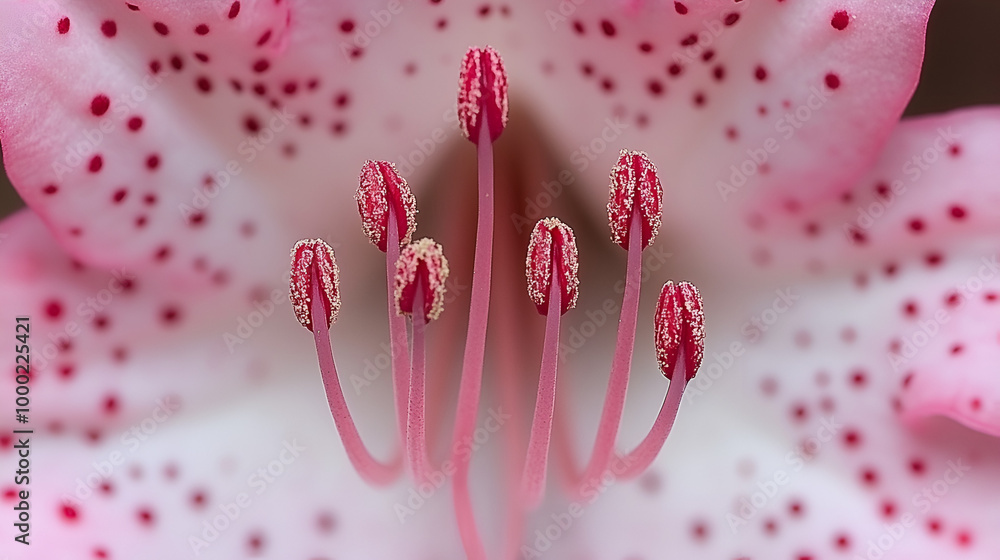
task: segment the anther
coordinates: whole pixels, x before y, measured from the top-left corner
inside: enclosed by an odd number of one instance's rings
[[[491,142],[495,142],[506,126],[508,115],[507,77],[501,56],[491,47],[482,48],[470,47],[463,60],[459,78],[459,86],[457,111],[461,130],[466,138],[478,145],[480,136],[479,132],[484,119],[487,123]]]
[[[335,321],[341,305],[339,290],[339,271],[332,248],[321,239],[306,239],[296,243],[291,252],[290,298],[297,319],[308,330],[313,331],[311,312],[313,282],[318,281],[320,285],[319,296],[324,307],[327,320],[327,329]]]
[[[388,230],[390,215],[390,204],[396,222],[395,226],[400,246],[409,243],[416,227],[416,201],[404,178],[399,175],[394,165],[390,162],[368,160],[361,169],[359,185],[355,197],[362,220],[364,232],[371,242],[383,252],[387,251]]]
[[[610,173],[610,194],[607,208],[613,241],[627,251],[633,214],[636,209],[640,212],[642,236],[642,249],[646,248],[654,241],[660,227],[663,201],[663,191],[654,165],[644,152],[622,150],[617,163]]]
[[[557,278],[561,292],[561,315],[576,305],[579,291],[578,252],[575,238],[572,229],[556,218],[544,218],[536,223],[531,235],[526,260],[526,272],[529,295],[536,306],[540,314],[545,315],[548,311],[548,299],[553,278]],[[554,273],[553,262],[557,268]]]
[[[693,378],[701,364],[703,358],[705,337],[703,303],[697,288],[687,282],[674,283],[668,281],[662,288],[654,318],[655,344],[659,366],[665,377],[672,380],[678,357],[683,354],[685,382]]]
[[[449,273],[448,263],[439,244],[428,238],[424,238],[404,247],[397,261],[394,288],[396,309],[398,314],[414,314],[414,303],[418,286],[422,290],[423,310],[428,320],[436,320],[443,310],[446,288],[445,284]]]

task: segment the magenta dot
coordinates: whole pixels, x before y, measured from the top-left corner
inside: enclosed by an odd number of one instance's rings
[[[159,167],[161,162],[159,156],[155,154],[150,154],[147,158],[145,163],[147,168],[151,170],[155,170]]]
[[[127,124],[128,128],[132,131],[137,131],[141,129],[143,125],[143,118],[136,116],[130,118]]]
[[[608,20],[602,20],[600,25],[603,33],[608,37],[614,37],[616,34],[616,28],[613,23]]]
[[[95,155],[90,161],[88,166],[89,171],[93,173],[99,172],[103,166],[103,158],[99,155]]]
[[[196,85],[197,89],[204,93],[208,93],[212,90],[212,86],[211,82],[206,76],[201,76],[196,79]]]
[[[836,74],[832,73],[828,73],[825,77],[825,83],[829,89],[834,90],[838,89],[841,85],[841,81],[840,77]]]
[[[345,19],[340,23],[339,27],[341,31],[345,33],[349,33],[353,31],[355,27],[355,23],[349,19]]]
[[[155,22],[154,27],[155,31],[161,35],[165,36],[169,34],[169,29],[165,23],[159,22]]]
[[[847,28],[850,22],[850,16],[846,11],[842,10],[836,12],[831,20],[831,24],[835,29],[839,30],[843,30]]]
[[[104,35],[109,38],[114,37],[117,32],[117,26],[115,21],[111,20],[105,20],[101,25],[101,30]]]
[[[754,76],[756,80],[762,82],[766,80],[768,76],[768,73],[765,67],[761,66],[757,66],[755,69]]]
[[[94,116],[102,116],[108,111],[110,104],[109,98],[103,94],[99,94],[92,99],[91,104],[91,111]]]
[[[254,72],[262,73],[268,70],[270,66],[269,60],[265,59],[260,59],[253,63],[252,69],[253,67]]]
[[[45,315],[52,319],[58,319],[62,315],[63,309],[62,304],[58,301],[52,300],[45,304]]]
[[[731,26],[735,24],[739,21],[740,17],[739,13],[734,12],[725,16],[724,21],[725,26]]]
[[[43,193],[47,195],[52,195],[58,192],[58,188],[57,186],[53,184],[49,184],[42,189]]]
[[[680,2],[674,2],[674,6],[676,11],[678,14],[683,15],[687,14],[689,10],[688,10],[687,6]]]
[[[206,35],[210,32],[208,25],[204,24],[199,24],[199,25],[195,27],[195,33],[199,35]]]
[[[70,20],[68,17],[64,17],[60,19],[57,25],[57,29],[58,33],[62,34],[66,34],[69,30],[70,26]]]
[[[234,19],[239,14],[240,10],[240,2],[235,0],[231,6],[228,15],[228,19]]]

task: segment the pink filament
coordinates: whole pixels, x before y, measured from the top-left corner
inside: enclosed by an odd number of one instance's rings
[[[479,193],[479,204],[470,311],[454,431],[452,461],[456,468],[453,478],[453,500],[459,530],[468,560],[485,560],[486,553],[475,522],[468,485],[469,458],[458,452],[464,442],[471,441],[475,428],[481,389],[490,296],[494,214],[493,207],[493,155],[488,123],[484,119],[477,146]]]
[[[425,332],[427,325],[426,315],[424,311],[424,296],[421,282],[418,277],[415,293],[412,318],[413,334],[412,362],[410,372],[409,399],[406,439],[407,452],[410,466],[418,485],[426,482],[431,468],[427,451],[425,414],[426,396],[426,357]]]
[[[575,482],[574,486],[578,486],[598,476],[607,469],[613,458],[614,448],[622,417],[629,379],[637,324],[638,307],[641,282],[641,212],[635,207],[630,226],[626,281],[616,346],[607,391],[593,451],[584,472]]]
[[[670,384],[659,413],[650,431],[640,444],[621,461],[627,466],[625,472],[619,476],[624,480],[634,478],[644,472],[653,462],[661,450],[674,424],[687,382],[684,350],[682,348],[678,357],[678,361],[673,374],[673,379]]]
[[[313,330],[319,365],[329,406],[350,462],[361,477],[370,484],[382,486],[390,484],[397,479],[402,469],[402,455],[398,453],[387,463],[383,463],[374,458],[362,441],[347,405],[337,372],[328,329],[321,327],[327,324],[326,311],[321,302],[320,284],[313,271],[311,304],[312,322],[316,326]]]
[[[386,248],[386,272],[388,303],[388,319],[390,335],[390,346],[392,358],[393,387],[397,421],[400,438],[405,440],[407,425],[407,406],[409,374],[407,355],[408,343],[406,329],[405,317],[397,314],[395,308],[395,298],[394,287],[396,264],[400,253],[398,229],[392,225],[396,223],[393,204],[388,204],[388,238]]]
[[[526,509],[534,509],[540,504],[544,494],[546,482],[546,474],[556,394],[557,369],[559,356],[559,335],[561,312],[561,289],[558,279],[558,263],[553,263],[552,274],[542,358],[534,414],[522,480],[522,506]]]

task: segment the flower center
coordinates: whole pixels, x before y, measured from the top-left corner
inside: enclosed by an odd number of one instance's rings
[[[428,238],[409,243],[416,226],[416,200],[391,163],[368,161],[362,169],[356,198],[365,234],[385,255],[396,416],[403,448],[385,462],[373,457],[358,435],[339,382],[328,330],[339,307],[339,272],[332,249],[321,240],[301,240],[292,251],[291,297],[299,321],[314,333],[320,369],[331,411],[350,461],[362,478],[373,484],[388,484],[399,478],[405,465],[417,484],[427,483],[436,467],[428,452],[426,333],[444,309],[449,266],[441,246]],[[567,430],[555,430],[569,492],[576,499],[612,467],[618,479],[631,479],[642,473],[655,459],[670,432],[686,385],[700,365],[704,344],[704,317],[699,292],[687,282],[665,284],[657,305],[655,337],[660,368],[671,382],[658,417],[646,438],[633,450],[625,455],[615,451],[631,369],[638,317],[642,251],[655,241],[661,218],[663,192],[654,166],[643,152],[623,151],[612,173],[608,209],[612,240],[628,252],[623,301],[608,385],[595,443],[586,464],[579,469],[566,449]],[[479,190],[475,248],[467,329],[450,455],[440,471],[450,473],[457,525],[468,559],[483,560],[488,557],[475,518],[468,482],[471,456],[469,442],[474,441],[482,387],[493,268],[494,192],[493,144],[507,124],[507,79],[500,56],[490,48],[469,50],[463,61],[459,80],[458,111],[461,130],[477,149]],[[560,318],[576,305],[579,291],[577,239],[572,229],[557,218],[544,218],[534,225],[525,256],[528,295],[545,322],[537,391],[527,449],[522,459],[512,459],[508,485],[514,495],[510,508],[505,557],[515,556],[522,541],[523,518],[543,502],[553,428],[560,357]],[[513,259],[501,245],[501,258],[508,263]],[[502,388],[506,402],[517,392]],[[406,316],[412,324],[409,335],[406,328]]]

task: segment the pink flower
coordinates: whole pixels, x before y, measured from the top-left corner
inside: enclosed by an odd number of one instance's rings
[[[227,1],[98,2],[44,0],[0,5],[0,131],[7,172],[30,208],[0,223],[0,303],[10,338],[17,315],[31,317],[30,486],[11,483],[21,445],[11,408],[17,371],[0,382],[5,405],[0,440],[5,524],[30,489],[30,548],[8,540],[1,550],[37,558],[458,558],[463,553],[445,473],[431,472],[429,485],[367,486],[351,468],[319,386],[316,357],[287,300],[288,250],[299,237],[324,238],[338,251],[343,306],[331,333],[360,435],[380,458],[396,449],[382,264],[363,236],[352,195],[364,160],[393,160],[418,196],[418,236],[434,235],[447,249],[454,298],[428,334],[428,441],[434,458],[447,452],[471,270],[474,197],[471,146],[459,140],[454,80],[467,46],[491,43],[505,58],[511,93],[510,124],[498,142],[493,304],[480,423],[500,426],[470,446],[472,502],[489,557],[560,558],[996,558],[1000,417],[1000,270],[996,248],[999,112],[987,107],[898,123],[918,78],[930,0],[802,0],[540,3]],[[643,262],[652,284],[690,280],[704,296],[707,337],[703,366],[688,388],[672,438],[640,481],[596,485],[582,497],[564,492],[568,456],[579,462],[592,442],[607,377],[624,260],[603,228],[608,174],[621,148],[644,150],[656,164],[664,191],[662,225]],[[534,393],[543,322],[524,290],[523,257],[532,224],[549,213],[576,227],[581,278],[579,303],[565,315],[554,452],[545,502],[522,521],[507,513],[513,472],[520,473]],[[631,387],[619,444],[629,450],[648,430],[669,383],[658,373],[652,334],[655,292],[643,294]],[[16,370],[9,337],[0,359]]]

